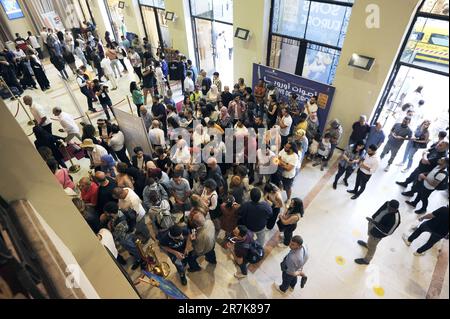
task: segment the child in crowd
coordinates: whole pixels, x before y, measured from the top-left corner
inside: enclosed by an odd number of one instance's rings
[[[327,159],[330,153],[331,149],[331,142],[330,144],[331,135],[327,132],[323,137],[319,145],[315,159],[313,165],[314,167],[320,165],[321,165],[321,171],[323,171],[326,163],[326,159]]]

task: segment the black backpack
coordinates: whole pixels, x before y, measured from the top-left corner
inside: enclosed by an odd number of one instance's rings
[[[251,264],[255,264],[261,261],[264,257],[264,248],[257,241],[253,241],[249,244],[244,245],[245,248],[248,248],[248,252],[246,258],[247,261]]]

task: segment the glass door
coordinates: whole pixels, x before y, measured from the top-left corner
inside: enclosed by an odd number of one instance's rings
[[[449,93],[448,89],[449,83],[449,77],[406,66],[401,66],[390,90],[388,94],[388,98],[379,118],[379,120],[386,130],[390,129],[394,123],[398,122],[404,114],[402,110],[402,106],[407,103],[413,104],[414,113],[412,123],[413,130],[424,120],[430,120],[432,124],[430,127],[431,137],[434,138],[440,130],[448,130],[449,124]],[[422,88],[420,95],[414,91],[421,86]],[[425,103],[421,106],[416,102],[422,99]]]
[[[142,15],[144,23],[147,33],[147,37],[152,48],[152,53],[156,55],[157,48],[160,47],[160,39],[159,39],[157,23],[154,11],[154,8],[149,7],[145,6],[142,6]]]
[[[205,70],[209,74],[215,72],[215,57],[216,53],[215,40],[212,39],[215,39],[213,26],[213,22],[209,20],[195,19],[195,26],[197,39],[197,48],[198,56],[200,64],[200,68]]]

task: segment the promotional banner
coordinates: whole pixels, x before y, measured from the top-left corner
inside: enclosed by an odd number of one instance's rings
[[[311,80],[262,65],[254,64],[253,67],[253,87],[255,87],[259,79],[263,79],[267,83],[272,83],[277,89],[281,100],[286,101],[291,93],[295,93],[299,96],[299,100],[304,103],[312,97],[316,95],[318,96],[318,116],[320,124],[320,130],[323,131],[327,123],[328,117],[335,91],[335,87]]]
[[[115,108],[114,110],[114,114],[119,126],[125,137],[125,144],[127,149],[130,156],[135,155],[133,151],[135,147],[140,146],[143,150],[145,154],[153,154],[153,152],[145,126],[142,118],[133,115]]]

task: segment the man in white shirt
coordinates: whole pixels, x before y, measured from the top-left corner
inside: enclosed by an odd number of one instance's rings
[[[112,194],[115,199],[118,199],[118,206],[121,211],[132,209],[136,212],[136,234],[142,235],[144,243],[150,238],[150,234],[145,222],[145,218],[146,212],[139,197],[132,189],[129,188],[115,187]]]
[[[37,37],[32,34],[31,31],[28,31],[28,36],[27,41],[33,48],[34,49],[38,52],[38,56],[41,60],[42,58],[42,52],[41,47],[38,40],[37,41]]]
[[[79,141],[82,141],[82,137],[81,137],[79,128],[78,126],[71,115],[67,113],[62,111],[60,107],[56,107],[54,108],[53,109],[53,115],[58,117],[58,121],[59,121],[62,127],[67,134],[67,138],[66,136],[65,141],[67,143],[69,142],[75,137],[79,139]]]
[[[87,151],[89,157],[91,162],[91,168],[94,168],[101,167],[102,163],[101,157],[108,154],[108,153],[105,148],[100,145],[94,144],[93,140],[91,139],[86,139],[82,141],[84,142],[79,146],[82,148]]]
[[[419,175],[418,179],[412,187],[411,191],[407,192],[403,192],[402,195],[407,196],[413,196],[417,193],[416,199],[413,201],[406,201],[407,204],[415,208],[420,200],[423,203],[422,208],[415,211],[416,214],[422,214],[426,213],[428,204],[428,199],[432,192],[436,190],[439,185],[446,179],[448,179],[448,172],[449,158],[442,157],[438,161],[438,165],[434,167],[432,171],[428,173],[423,173]]]
[[[292,191],[292,187],[294,179],[296,175],[296,168],[298,165],[298,160],[299,160],[298,156],[294,151],[291,143],[287,143],[284,147],[284,149],[280,151],[278,158],[278,165],[282,170],[282,181],[283,187],[286,192],[287,196],[287,201],[289,201],[291,197]]]
[[[118,86],[117,83],[113,70],[111,66],[111,60],[107,57],[106,56],[102,59],[101,64],[101,66],[106,77],[110,82],[112,86],[112,90],[117,90]]]
[[[293,121],[291,116],[288,111],[285,107],[281,109],[281,116],[279,121],[281,140],[281,147],[285,147],[283,146],[288,142],[288,138],[290,133],[291,126]]]
[[[165,137],[164,132],[160,127],[160,123],[157,119],[152,122],[152,126],[149,132],[149,138],[152,145],[155,149],[158,146],[165,147]]]
[[[264,184],[269,181],[271,175],[276,173],[277,167],[273,162],[273,161],[276,156],[274,152],[270,150],[270,148],[267,144],[265,150],[260,148],[257,150],[256,159],[257,160],[256,165],[256,172],[259,177],[258,181],[255,185],[260,185]]]
[[[29,106],[30,107],[30,111],[37,125],[38,125],[45,129],[48,133],[52,134],[52,123],[50,117],[48,116],[46,111],[44,107],[38,104],[33,102],[33,98],[32,97],[27,95],[23,97],[23,100],[24,104]]]
[[[187,75],[184,81],[185,95],[191,96],[189,95],[195,90],[195,86],[193,81],[192,78],[192,72],[188,70]]]
[[[354,195],[350,199],[357,199],[364,191],[367,183],[371,177],[376,171],[378,169],[380,160],[377,154],[378,147],[376,145],[372,145],[368,147],[367,155],[361,163],[358,171],[355,185],[354,190],[346,191]]]

